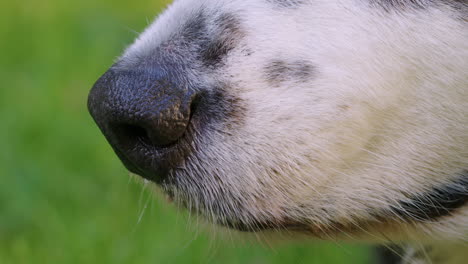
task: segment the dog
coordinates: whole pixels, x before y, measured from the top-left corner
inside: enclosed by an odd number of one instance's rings
[[[94,84],[88,99],[88,108],[95,121],[127,169],[156,184],[176,203],[220,226],[248,232],[286,231],[317,238],[350,239],[405,246],[398,263],[430,263],[461,264],[468,257],[468,1],[461,0],[175,0],[136,40],[104,75]]]

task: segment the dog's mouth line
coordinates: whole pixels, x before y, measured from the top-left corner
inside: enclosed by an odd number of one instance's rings
[[[415,222],[422,222],[433,221],[443,217],[451,215],[468,203],[468,170],[465,170],[454,179],[447,183],[433,187],[429,190],[423,193],[409,196],[409,198],[400,201],[386,210],[376,213],[374,217],[379,218],[383,218],[386,216],[391,215],[395,216],[404,221]]]
[[[302,232],[319,238],[333,235],[362,233],[363,230],[380,230],[386,228],[390,228],[408,224],[429,223],[437,222],[436,220],[456,213],[456,210],[466,205],[468,201],[468,171],[465,171],[456,178],[448,183],[434,187],[426,193],[415,195],[407,200],[401,201],[387,209],[371,213],[369,218],[357,218],[344,222],[334,222],[331,218],[329,223],[312,222],[307,220],[301,221],[287,218],[277,219],[252,220],[247,223],[235,220],[212,220],[215,224],[239,231],[244,232],[281,231]],[[167,185],[165,189],[168,199],[172,202],[184,202],[179,197],[167,191],[171,187]],[[202,212],[193,212],[199,214],[208,220],[212,219]]]

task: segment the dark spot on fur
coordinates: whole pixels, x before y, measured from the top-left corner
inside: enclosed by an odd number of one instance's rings
[[[427,7],[434,1],[428,0],[369,0],[369,1],[372,7],[373,6],[379,7],[388,12],[390,11],[399,10],[403,10],[409,8],[418,9],[422,9]]]
[[[245,107],[242,100],[240,98],[229,92],[231,90],[227,84],[220,84],[215,88],[210,91],[206,101],[201,103],[205,103],[208,110],[206,113],[207,118],[211,118],[214,117],[218,120],[223,120],[228,130],[233,129],[237,129],[243,122],[245,118]]]
[[[215,30],[215,34],[205,42],[203,46],[200,46],[201,50],[201,57],[203,64],[207,67],[212,67],[217,66],[222,63],[224,57],[237,46],[244,33],[242,31],[240,27],[240,21],[234,14],[224,13],[215,19],[214,24],[216,28]]]
[[[432,220],[452,214],[454,212],[468,202],[468,171],[464,171],[458,178],[447,184],[435,187],[427,192],[422,194],[409,196],[409,198],[401,201],[396,205],[392,206],[390,212],[388,212],[384,215],[397,215],[399,218],[411,221],[427,221]]]
[[[290,63],[280,60],[274,60],[267,65],[264,69],[267,81],[273,86],[277,86],[281,83],[290,80],[296,82],[302,82],[306,81],[313,76],[314,72],[314,68],[309,62],[302,60],[297,61]]]
[[[203,11],[201,11],[198,13],[193,17],[188,20],[183,27],[179,34],[182,39],[184,43],[193,44],[199,43],[205,39],[206,38],[207,30],[207,20],[205,16]],[[177,38],[178,36],[174,37]]]
[[[466,0],[451,0],[453,1],[448,1],[450,6],[455,10],[456,10],[459,18],[465,22],[468,22],[468,1]]]
[[[231,34],[237,35],[241,34],[240,22],[238,18],[233,14],[229,13],[224,13],[215,19],[215,24],[219,27],[221,34],[226,35],[233,35]]]
[[[208,15],[206,11],[201,9],[181,25],[180,29],[175,32],[158,46],[143,56],[133,60],[138,62],[132,64],[139,64],[143,61],[149,64],[153,64],[162,59],[183,65],[187,70],[196,71],[204,71],[224,65],[225,58],[231,51],[239,46],[243,56],[247,56],[251,54],[249,50],[239,44],[245,34],[241,27],[240,19],[235,14],[227,13]]]
[[[182,50],[186,53],[185,58],[193,58],[201,63],[204,68],[213,68],[219,66],[231,50],[235,49],[245,33],[241,29],[239,20],[234,14],[224,13],[219,15],[214,18],[208,17],[204,14],[203,10],[188,20],[179,32],[163,45],[167,46],[170,44],[178,50]]]
[[[460,13],[462,17],[467,17],[466,13],[468,12],[468,0],[368,0],[371,6],[380,8],[388,12],[401,11],[409,9],[418,10],[425,9],[429,7],[448,6]]]
[[[308,0],[267,0],[268,2],[273,4],[276,6],[284,8],[296,8],[300,6],[306,2]]]
[[[213,41],[209,45],[206,49],[202,51],[202,54],[201,54],[204,65],[208,67],[217,65],[222,62],[222,60],[229,52],[229,51],[233,49],[223,41],[218,39]]]

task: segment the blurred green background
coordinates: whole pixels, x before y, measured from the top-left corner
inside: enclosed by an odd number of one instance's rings
[[[23,0],[19,1],[1,1],[0,6],[0,258],[0,264],[39,263],[298,263],[369,263],[369,253],[366,247],[320,242],[306,242],[286,243],[274,247],[213,237],[209,232],[197,230],[183,211],[180,212],[160,199],[154,199],[151,191],[130,178],[87,113],[86,104],[87,94],[93,83],[112,63],[121,52],[170,0],[102,0],[97,2],[90,0],[73,1],[53,0],[43,1]]]

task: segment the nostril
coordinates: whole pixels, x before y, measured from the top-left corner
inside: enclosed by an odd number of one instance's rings
[[[144,145],[150,147],[163,148],[167,148],[172,146],[177,143],[184,133],[187,125],[182,126],[178,126],[174,125],[168,128],[164,126],[155,126],[151,127],[150,125],[158,122],[150,122],[148,125],[149,127],[131,124],[119,124],[113,127],[117,133],[118,137],[120,138],[120,142],[127,146],[132,148],[139,145]]]
[[[145,129],[141,127],[132,125],[124,125],[123,128],[126,133],[130,136],[137,137],[135,138],[146,137],[146,138],[148,137],[147,133]]]
[[[145,144],[151,144],[151,142],[150,138],[146,129],[140,126],[134,125],[120,125],[119,129],[124,139],[125,140],[134,141],[138,141]]]

